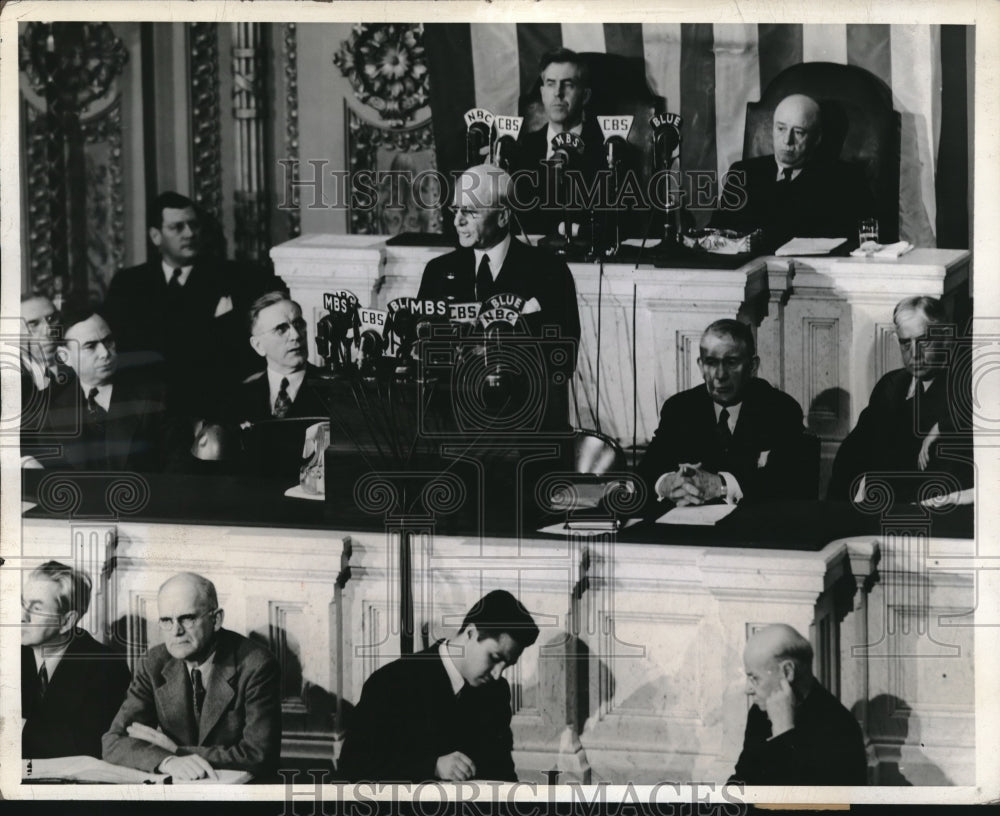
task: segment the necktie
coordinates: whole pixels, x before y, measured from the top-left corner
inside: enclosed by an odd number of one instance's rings
[[[46,665],[43,663],[39,671],[38,675],[40,690],[40,697],[45,697],[49,683],[49,677]]]
[[[782,169],[782,174],[781,183],[789,183],[792,179],[792,169],[787,167]]]
[[[168,284],[168,289],[173,292],[178,292],[181,288],[180,278],[182,274],[182,268],[175,268]]]
[[[195,668],[191,673],[192,690],[193,694],[192,698],[194,715],[196,722],[200,720],[201,713],[206,695],[206,691],[202,681],[202,677],[199,669]]]
[[[723,450],[727,452],[732,440],[732,434],[729,427],[729,411],[723,406],[718,419],[717,432],[720,444]]]
[[[288,379],[283,377],[280,383],[279,391],[274,403],[273,416],[280,419],[286,416],[291,407],[292,403],[287,390],[289,383]]]
[[[476,299],[481,302],[491,295],[493,280],[489,256],[484,253],[477,272],[476,283]]]
[[[106,418],[107,413],[104,408],[99,405],[96,399],[98,392],[98,387],[92,387],[89,392],[87,398],[87,405],[88,413],[92,421],[97,424],[103,424]]]

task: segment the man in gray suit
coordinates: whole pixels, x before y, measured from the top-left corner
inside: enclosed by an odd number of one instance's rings
[[[276,774],[281,738],[279,671],[275,658],[266,650],[242,636],[222,628],[223,616],[213,583],[194,573],[181,573],[164,582],[158,593],[159,624],[166,642],[151,649],[137,667],[128,694],[103,741],[104,760],[150,772],[169,774],[179,780],[216,778],[215,769],[233,769],[251,772],[256,781],[267,781]]]

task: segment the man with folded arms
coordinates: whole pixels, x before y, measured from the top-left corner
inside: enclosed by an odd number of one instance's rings
[[[516,663],[524,649],[534,644],[540,631],[529,613],[514,596],[502,589],[489,592],[468,612],[457,635],[415,655],[400,658],[373,673],[365,683],[340,759],[339,769],[349,781],[462,781],[473,779],[516,781],[512,752],[510,687],[500,674]]]
[[[22,591],[21,652],[22,752],[24,760],[86,755],[100,757],[102,736],[112,721],[126,693],[131,679],[125,660],[78,627],[89,606],[92,584],[90,577],[76,568],[54,561],[48,561],[32,571]]]
[[[754,703],[748,714],[743,748],[730,781],[754,785],[867,785],[866,753],[861,729],[851,713],[814,678],[812,671],[813,650],[808,640],[790,626],[778,623],[760,630],[749,639],[745,648],[744,661],[747,679],[746,692]]]
[[[759,364],[752,332],[746,324],[728,318],[711,323],[702,335],[698,362],[705,382],[669,398],[662,407],[659,425],[637,470],[653,499],[666,500],[677,505],[699,505],[716,500],[734,504],[744,499],[757,501],[787,498],[815,498],[815,461],[811,461],[804,434],[802,409],[794,399],[756,377]]]
[[[270,652],[238,634],[222,628],[223,615],[213,583],[195,573],[180,573],[161,585],[157,599],[160,626],[165,642],[150,649],[138,665],[128,695],[103,740],[104,760],[145,771],[168,774],[179,780],[216,778],[216,769],[234,769],[251,773],[257,781],[269,781],[276,774],[281,742],[280,682],[277,662]]]

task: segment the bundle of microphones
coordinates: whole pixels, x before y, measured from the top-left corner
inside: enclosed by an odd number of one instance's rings
[[[520,157],[518,140],[524,117],[494,114],[483,108],[473,108],[466,112],[466,166],[489,162],[513,174],[519,171],[540,169],[526,167]],[[676,244],[680,233],[680,208],[679,181],[673,171],[680,166],[682,116],[674,113],[660,113],[650,117],[651,163],[647,173],[651,178],[661,173],[666,187],[662,197],[665,229],[662,240],[665,245]],[[634,120],[632,115],[596,116],[603,136],[604,168],[610,177],[606,193],[608,201],[617,201],[625,180],[624,173],[629,161],[629,138]],[[585,142],[579,135],[566,131],[556,134],[551,141],[551,155],[544,162],[554,172],[560,201],[569,202],[573,198],[569,189],[571,172],[584,172]],[[618,210],[611,208],[611,222],[601,247],[593,234],[586,255],[614,255],[620,247],[622,237]],[[579,237],[579,223],[574,222],[567,207],[557,229],[557,235],[547,237],[545,244],[559,252],[570,252],[574,239]],[[592,205],[594,199],[589,195],[586,202]],[[590,211],[590,223],[597,224]]]
[[[316,329],[317,350],[324,361],[324,376],[338,378],[360,377],[371,380],[407,380],[423,378],[456,362],[479,359],[498,378],[503,372],[503,348],[505,340],[525,335],[524,316],[538,310],[538,302],[511,293],[499,293],[481,302],[462,303],[401,296],[389,301],[384,309],[363,308],[357,296],[346,290],[324,294],[324,307],[328,313],[319,320]]]

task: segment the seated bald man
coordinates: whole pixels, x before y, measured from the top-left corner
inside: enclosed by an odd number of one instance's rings
[[[521,318],[532,335],[541,336],[543,326],[557,326],[561,337],[579,342],[580,326],[575,281],[565,261],[548,252],[525,244],[510,234],[511,212],[510,207],[511,177],[498,167],[484,164],[469,168],[457,179],[453,198],[454,220],[460,248],[431,260],[425,268],[418,294],[419,299],[442,300],[452,303],[484,302],[493,295],[514,294],[525,300]],[[570,365],[575,369],[575,358]]]
[[[540,632],[531,615],[510,592],[496,589],[479,600],[467,614],[457,635],[416,654],[398,659],[374,672],[365,682],[339,762],[339,769],[348,781],[463,781],[471,779],[517,781],[512,757],[511,706],[510,688],[501,673],[516,663],[524,649],[534,644]]]
[[[839,237],[857,240],[859,219],[875,215],[873,196],[860,166],[822,155],[822,125],[819,104],[811,97],[795,94],[784,98],[775,109],[772,136],[774,153],[736,162],[730,169],[711,224],[716,227],[747,232],[760,228],[764,231],[764,251],[772,252],[794,237]]]
[[[280,682],[278,664],[270,652],[237,633],[222,628],[223,614],[213,582],[193,573],[180,573],[167,580],[159,589],[157,604],[164,643],[151,648],[139,663],[126,698],[103,740],[103,759],[144,771],[168,774],[180,780],[216,778],[218,769],[249,771],[257,782],[271,781],[276,774],[281,744]]]
[[[779,623],[760,630],[749,639],[745,648],[744,661],[747,679],[746,692],[753,702],[748,714],[743,748],[730,781],[754,785],[867,785],[866,753],[861,729],[853,716],[812,674],[813,649],[808,640],[790,626]]]

